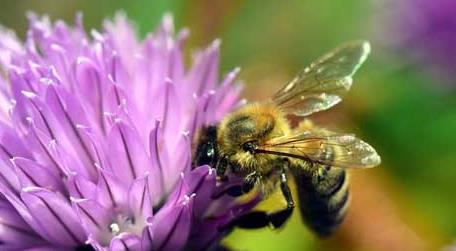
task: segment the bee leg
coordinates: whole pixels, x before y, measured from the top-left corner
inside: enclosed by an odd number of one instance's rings
[[[226,173],[227,167],[229,164],[226,158],[221,158],[216,162],[215,166],[216,172],[218,177],[220,177],[220,180],[226,182],[224,181],[228,181],[228,176],[227,178]]]
[[[269,214],[263,211],[257,211],[251,212],[241,217],[235,221],[234,225],[235,225],[241,228],[250,229],[254,229],[266,227],[271,225],[275,228],[279,228],[283,226],[283,225],[291,215],[295,206],[290,189],[287,183],[287,179],[284,171],[282,171],[280,178],[280,185],[282,193],[287,203],[287,208],[280,211]]]
[[[280,179],[280,187],[283,195],[287,203],[287,208],[283,210],[270,214],[269,217],[271,223],[274,227],[275,228],[280,228],[292,214],[295,204],[289,187],[287,182],[287,178],[285,173],[286,172],[282,171]]]
[[[243,193],[247,193],[251,191],[255,185],[256,184],[264,177],[261,176],[263,175],[258,172],[254,171],[245,177],[242,187],[242,189]]]
[[[246,177],[242,185],[238,186],[234,186],[229,188],[226,193],[231,196],[234,197],[238,197],[251,191],[259,179],[261,179],[261,174],[260,176],[257,172],[253,172]]]
[[[269,216],[266,212],[260,211],[255,211],[249,213],[242,216],[236,220],[231,224],[232,227],[236,226],[240,228],[247,229],[257,229],[267,227],[270,225],[270,221]]]
[[[226,190],[226,194],[232,197],[238,197],[242,195],[243,194],[242,187],[243,186],[240,186],[236,185],[231,187]]]
[[[239,185],[235,185],[228,187],[228,188],[213,195],[213,199],[218,198],[225,194],[226,194],[232,197],[238,197],[251,191],[258,180],[259,179],[261,179],[261,175],[255,172],[254,172],[249,175],[245,178],[243,183]],[[225,175],[226,169],[230,168],[233,173],[236,173],[237,169],[236,168],[238,167],[225,163],[227,164],[217,166],[217,174],[221,181],[223,182],[228,181],[228,176]]]

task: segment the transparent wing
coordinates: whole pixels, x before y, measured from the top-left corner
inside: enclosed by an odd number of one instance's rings
[[[313,163],[343,168],[369,168],[378,165],[381,161],[380,157],[372,146],[350,134],[340,134],[321,130],[323,131],[307,131],[288,137],[282,137],[274,138],[258,148],[257,152],[291,157],[305,160]]]
[[[305,116],[315,112],[325,110],[340,102],[343,96],[347,93],[351,86],[352,82],[352,77],[365,60],[370,52],[370,46],[368,42],[360,40],[361,41],[353,41],[337,48],[315,61],[308,67],[304,69],[292,80],[281,89],[272,97],[272,101],[289,114],[294,114],[300,116]]]

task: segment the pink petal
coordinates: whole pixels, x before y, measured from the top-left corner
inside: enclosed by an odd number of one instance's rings
[[[190,228],[192,223],[192,215],[193,201],[192,197],[188,197],[187,199],[169,210],[160,210],[157,215],[157,218],[151,228],[154,238],[152,243],[154,250],[172,251],[176,250],[180,250],[184,247],[190,232]]]
[[[16,168],[16,172],[19,179],[22,187],[33,186],[37,186],[57,191],[64,191],[62,182],[56,174],[51,172],[49,169],[33,161],[25,158],[19,157],[12,158],[12,162]]]
[[[136,218],[140,217],[144,219],[144,220],[148,217],[152,216],[153,210],[153,201],[151,197],[150,188],[149,189],[150,184],[147,176],[136,179],[131,186],[129,190],[129,205],[132,212],[137,216]],[[138,219],[135,221],[139,221],[142,219]]]
[[[109,159],[113,163],[115,170],[117,176],[130,182],[138,177],[144,176],[150,169],[150,161],[145,147],[136,130],[122,121],[118,120],[111,129],[108,135],[109,153]]]
[[[97,186],[97,199],[101,204],[107,208],[115,208],[119,207],[123,208],[126,204],[128,200],[127,194],[129,189],[126,187],[126,183],[116,177],[112,174],[104,170],[100,170],[99,174],[99,180]]]
[[[80,219],[85,232],[87,236],[89,236],[98,242],[104,245],[108,245],[113,235],[109,230],[109,228],[113,221],[115,217],[115,213],[113,209],[106,208],[94,200],[90,199],[72,199],[72,203],[74,208],[75,208]]]
[[[68,201],[60,195],[43,188],[35,187],[30,187],[23,190],[21,197],[30,212],[39,223],[50,235],[54,243],[65,246],[74,246],[81,243],[84,243],[85,240],[83,231],[79,223],[78,217],[72,209]]]
[[[109,249],[111,251],[140,251],[141,249],[141,240],[138,236],[131,234],[124,233],[115,237],[111,242]]]

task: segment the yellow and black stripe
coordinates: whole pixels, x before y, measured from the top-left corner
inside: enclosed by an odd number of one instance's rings
[[[326,237],[332,234],[342,222],[346,214],[349,202],[348,175],[344,169],[325,166],[321,166],[312,173],[299,168],[294,169],[294,174],[298,192],[300,210],[304,223],[318,235],[322,237]]]

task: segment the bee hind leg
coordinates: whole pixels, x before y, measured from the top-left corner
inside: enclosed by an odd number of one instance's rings
[[[287,183],[286,173],[282,171],[280,179],[280,187],[283,195],[286,200],[287,204],[286,208],[277,212],[269,213],[262,211],[254,211],[242,216],[235,221],[234,225],[241,228],[250,229],[265,228],[263,227],[271,226],[276,229],[282,227],[283,225],[291,215],[295,206],[290,189]]]

